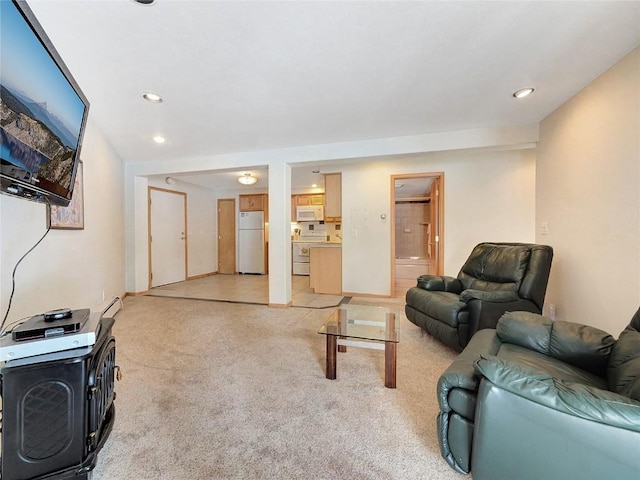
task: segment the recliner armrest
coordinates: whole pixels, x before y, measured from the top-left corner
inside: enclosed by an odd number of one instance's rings
[[[477,391],[481,376],[474,370],[474,362],[482,355],[495,355],[499,350],[501,343],[493,329],[484,329],[476,333],[465,348],[439,378],[437,388],[437,393],[440,409],[445,412],[451,411],[451,407],[448,402],[448,398],[450,391],[454,388],[460,388],[474,392]]]
[[[477,299],[483,301],[497,303],[504,303],[513,302],[521,299],[515,291],[498,290],[492,291],[487,291],[472,289],[466,289],[461,292],[460,296],[460,300],[466,303],[470,300]]]
[[[533,367],[497,357],[492,356],[479,358],[475,363],[476,371],[497,386],[518,396],[561,412],[592,421],[633,431],[640,432],[640,403],[632,399],[612,392],[587,385],[570,382],[564,382],[545,373],[538,371]]]
[[[462,290],[462,284],[457,278],[449,276],[429,275],[422,275],[417,278],[417,287],[425,290],[450,292],[459,294]]]

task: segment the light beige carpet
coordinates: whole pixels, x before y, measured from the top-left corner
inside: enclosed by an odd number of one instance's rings
[[[396,389],[385,389],[383,352],[353,348],[338,356],[337,381],[325,379],[325,338],[316,331],[333,310],[297,308],[281,309],[262,306],[154,297],[128,297],[116,319],[117,361],[125,377],[117,385],[115,428],[99,456],[93,480],[330,479],[462,479],[440,457],[435,430],[437,377],[457,355],[407,321],[400,303],[390,303],[401,320]]]

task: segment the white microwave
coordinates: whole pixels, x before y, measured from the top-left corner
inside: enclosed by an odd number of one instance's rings
[[[296,218],[297,221],[320,221],[324,220],[324,207],[316,205],[314,206],[298,206],[296,212],[297,213]]]

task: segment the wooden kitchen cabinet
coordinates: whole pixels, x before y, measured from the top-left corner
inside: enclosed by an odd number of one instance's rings
[[[298,195],[295,195],[296,201],[296,206],[319,205],[324,205],[325,199],[323,194],[302,194]]]
[[[342,247],[315,247],[312,245],[310,249],[310,275],[309,282],[315,293],[342,295],[342,263],[341,259]]]
[[[267,202],[266,197],[268,196],[264,194],[240,194],[239,197],[239,209],[241,212],[256,211],[266,211],[265,207]]]
[[[325,209],[324,213],[326,222],[339,222],[341,219],[341,205],[342,201],[341,196],[341,173],[333,173],[331,174],[325,174]]]

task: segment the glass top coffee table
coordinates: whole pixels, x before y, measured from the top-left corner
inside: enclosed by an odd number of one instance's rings
[[[399,335],[394,312],[390,308],[361,305],[343,304],[327,320],[317,332],[326,336],[326,379],[336,379],[336,370],[337,352],[346,352],[347,346],[385,350],[385,386],[389,388],[396,388],[396,373],[397,345],[399,341]]]

